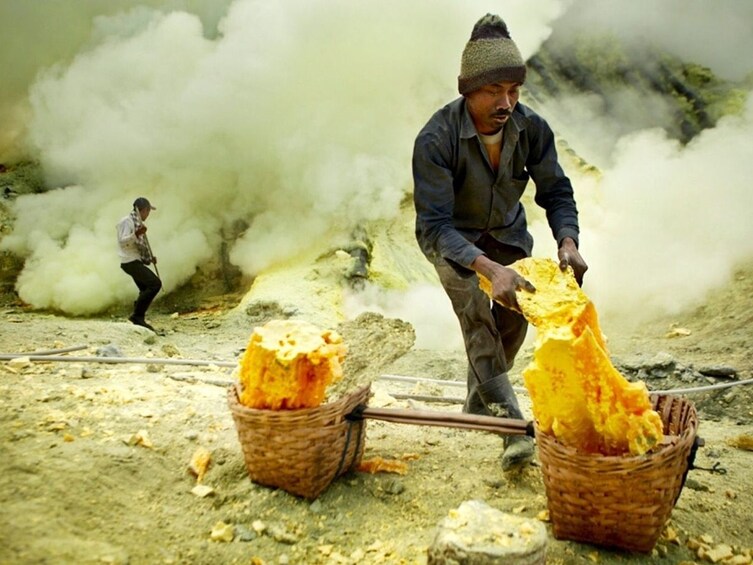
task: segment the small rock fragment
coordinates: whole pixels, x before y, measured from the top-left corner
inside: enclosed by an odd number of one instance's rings
[[[501,512],[480,501],[465,501],[456,509],[451,510],[440,525],[434,540],[428,549],[428,565],[447,565],[461,563],[496,563],[536,565],[546,563],[547,530],[545,526],[539,521]]]
[[[177,347],[171,344],[164,344],[161,348],[162,352],[169,358],[176,357],[180,357],[181,353]]]
[[[219,520],[214,526],[211,531],[210,536],[211,541],[228,542],[232,542],[235,536],[234,527],[232,524],[227,524]]]
[[[211,452],[202,447],[198,447],[193,454],[189,463],[189,471],[197,477],[197,484],[203,480],[211,461]]]
[[[286,544],[291,545],[298,543],[298,537],[294,533],[290,532],[282,526],[272,524],[267,529],[267,535],[271,536],[275,541]]]
[[[753,563],[753,559],[750,555],[740,554],[732,557],[728,559],[724,560],[724,565],[750,565]]]
[[[404,484],[399,480],[390,478],[390,479],[385,480],[381,483],[381,487],[384,492],[391,495],[398,495],[404,492],[405,488]]]
[[[549,510],[542,510],[537,514],[536,518],[539,520],[543,522],[548,522],[551,520]]]
[[[99,357],[124,357],[117,345],[113,344],[109,344],[104,346],[103,346],[96,349],[95,355]]]
[[[732,438],[727,439],[727,444],[733,447],[740,449],[749,451],[753,451],[753,435],[749,434],[742,434]]]
[[[31,366],[31,360],[27,355],[22,357],[17,357],[12,359],[8,361],[8,364],[11,369],[17,370],[25,368]]]
[[[191,493],[200,498],[204,498],[215,493],[214,488],[206,485],[197,484],[192,488]]]
[[[673,543],[677,545],[680,545],[679,537],[676,530],[672,526],[668,525],[662,533],[662,537],[665,541],[669,543]]]
[[[720,365],[711,365],[698,368],[698,372],[706,376],[718,377],[723,378],[735,378],[737,375],[737,370],[732,367]]]
[[[689,489],[701,492],[709,492],[710,488],[699,481],[689,477],[686,481],[685,486]]]
[[[258,534],[244,526],[238,525],[235,529],[237,539],[242,542],[249,542],[255,540],[258,536]]]
[[[709,560],[714,563],[724,560],[733,556],[732,548],[728,545],[724,544],[718,544],[707,551],[705,555],[705,559]]]
[[[331,554],[334,547],[332,544],[324,544],[326,545],[321,545],[317,547],[317,549],[321,554],[325,556],[329,556]]]
[[[126,442],[129,446],[137,446],[139,445],[146,448],[152,448],[153,444],[149,437],[146,430],[140,430],[131,436]]]

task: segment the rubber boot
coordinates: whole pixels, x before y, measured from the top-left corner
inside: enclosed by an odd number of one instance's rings
[[[520,435],[506,436],[504,442],[505,448],[501,458],[501,467],[505,471],[521,468],[533,459],[534,453],[533,439],[527,436]]]
[[[504,374],[479,384],[477,390],[490,415],[498,417],[517,419],[524,419],[519,407],[514,392],[506,374]],[[532,438],[520,435],[513,435],[504,437],[504,451],[501,457],[501,468],[506,471],[518,468],[528,463],[534,457],[534,450]]]
[[[518,419],[523,419],[522,413],[519,408],[515,394],[506,374],[503,374],[478,384],[476,390],[490,415],[498,417]]]
[[[146,322],[144,318],[137,317],[136,315],[130,315],[129,320],[134,324],[146,328],[153,332],[157,333],[157,330],[148,323]]]
[[[485,415],[489,415],[489,414],[483,401],[478,393],[477,383],[475,379],[475,374],[472,374],[469,370],[468,383],[467,385],[468,391],[462,411],[470,414]]]

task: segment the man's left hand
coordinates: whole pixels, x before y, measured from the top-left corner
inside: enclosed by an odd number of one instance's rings
[[[587,265],[581,256],[573,239],[568,236],[562,240],[561,245],[558,251],[559,266],[562,271],[566,270],[568,266],[573,268],[575,278],[579,286],[582,286],[583,276],[588,269]]]
[[[157,258],[154,256],[152,256],[151,259],[152,263],[156,265],[157,263]]]

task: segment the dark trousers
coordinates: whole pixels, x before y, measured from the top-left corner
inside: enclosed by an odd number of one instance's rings
[[[514,360],[525,338],[528,324],[523,316],[492,301],[479,287],[476,273],[458,266],[444,262],[435,266],[442,285],[450,299],[461,328],[469,364],[467,378],[468,393],[464,408],[465,413],[489,414],[477,390],[479,384],[493,379],[497,381],[502,403],[509,417],[518,419],[523,417],[507,373],[512,368]],[[505,266],[526,257],[525,251],[483,238],[475,244],[492,260]]]
[[[147,310],[162,286],[161,281],[154,272],[145,265],[142,261],[138,260],[121,264],[121,269],[131,276],[140,291],[137,299],[134,303],[134,309],[132,317],[140,320],[144,320]]]

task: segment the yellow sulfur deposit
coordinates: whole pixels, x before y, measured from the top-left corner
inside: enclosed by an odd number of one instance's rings
[[[308,322],[293,320],[272,320],[263,326],[255,328],[239,367],[239,376],[242,386],[240,402],[248,407],[260,409],[291,409],[315,407],[320,405],[324,399],[327,385],[342,378],[342,363],[345,357],[346,348],[339,334],[332,331],[323,331]]]
[[[517,291],[517,298],[523,315],[538,330],[533,361],[525,370],[523,376],[532,400],[534,416],[540,430],[552,434],[562,443],[582,451],[610,455],[626,454],[637,455],[645,453],[661,442],[663,435],[661,418],[652,409],[645,383],[629,383],[611,364],[594,306],[577,284],[571,271],[563,273],[554,260],[527,258],[514,263],[511,267],[533,284],[537,292]],[[480,276],[481,288],[489,295],[491,289],[489,281]]]

